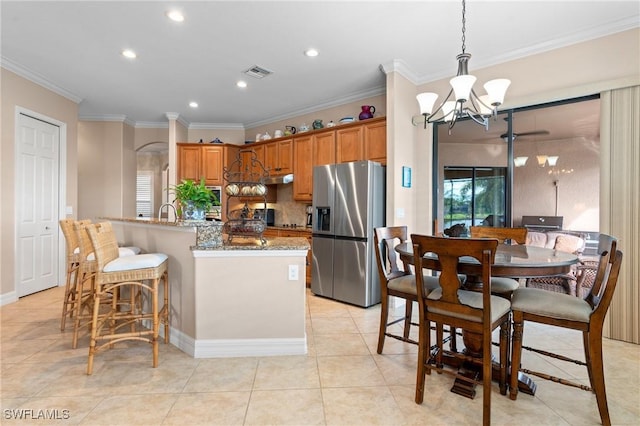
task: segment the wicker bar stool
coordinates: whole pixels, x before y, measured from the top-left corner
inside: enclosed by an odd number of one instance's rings
[[[61,330],[65,329],[67,317],[72,318],[77,309],[77,286],[79,275],[80,258],[79,257],[79,241],[76,233],[74,229],[75,219],[60,219],[59,224],[65,240],[66,250],[66,271],[65,290],[62,309],[61,320]],[[84,220],[83,223],[90,223],[90,220]]]
[[[158,367],[158,340],[160,323],[164,323],[164,341],[168,344],[169,334],[169,299],[168,276],[168,258],[166,254],[156,253],[119,257],[117,242],[110,222],[104,222],[99,224],[86,226],[93,248],[97,264],[94,280],[93,305],[87,374],[92,374],[94,357],[97,352],[119,342],[129,340],[149,342],[152,346],[152,367]],[[130,299],[128,306],[120,305],[118,297],[110,297],[111,294],[121,292],[125,288],[129,291]],[[101,299],[110,298],[112,302],[109,311],[101,313]],[[159,309],[158,300],[161,279],[163,283],[164,305]]]
[[[91,224],[91,220],[75,221],[73,225],[75,234],[79,244],[78,247],[77,260],[79,263],[76,282],[76,298],[75,313],[72,343],[72,348],[77,348],[78,334],[81,326],[81,322],[85,321],[88,325],[92,319],[93,311],[93,294],[95,289],[94,280],[97,270],[97,264],[93,250],[93,246],[87,230],[87,225]],[[119,257],[135,255],[140,254],[141,249],[134,246],[128,246],[124,247],[118,247],[118,253]],[[111,300],[103,298],[100,303],[107,304],[111,304]]]

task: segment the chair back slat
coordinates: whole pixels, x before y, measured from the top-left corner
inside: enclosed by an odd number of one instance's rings
[[[87,229],[93,248],[93,249],[98,266],[98,271],[102,271],[106,264],[119,257],[119,252],[117,239],[113,230],[110,222],[102,222],[98,224],[87,225]]]
[[[432,270],[439,271],[439,283],[443,293],[439,300],[424,299],[425,295],[420,284],[416,285],[419,303],[424,300],[428,309],[432,307],[475,317],[482,318],[489,328],[491,323],[490,301],[491,293],[490,285],[483,285],[482,288],[484,309],[476,309],[461,303],[458,294],[461,284],[458,272],[458,267],[461,257],[473,257],[479,262],[477,275],[481,277],[483,283],[490,283],[491,273],[491,266],[494,259],[499,240],[492,239],[443,238],[416,234],[411,234],[414,250],[414,263],[416,270],[416,282],[420,283],[422,274],[418,272],[427,267]],[[423,257],[428,253],[432,253],[438,256],[438,261],[432,266],[426,266]]]
[[[80,221],[76,221],[74,224],[74,231],[78,240],[79,244],[79,255],[81,262],[86,261],[88,256],[93,252],[93,247],[87,231],[87,226],[92,224],[90,220],[84,220]]]
[[[406,242],[408,237],[407,226],[397,226],[395,227],[380,227],[374,229],[374,242],[376,249],[376,258],[381,282],[385,282],[394,277],[406,274],[405,265],[400,266],[401,262],[395,248],[396,245]]]
[[[471,238],[496,238],[500,243],[504,243],[509,240],[518,244],[526,244],[527,229],[523,227],[508,228],[502,227],[472,226],[470,228],[470,234]]]
[[[599,259],[595,279],[591,289],[584,299],[594,308],[594,313],[599,310],[604,310],[603,317],[606,312],[616,285],[620,265],[615,265],[619,252],[621,260],[622,253],[617,250],[617,241],[615,238],[605,234],[600,234],[598,249]]]
[[[72,257],[79,244],[78,239],[74,230],[74,219],[60,219],[59,223],[61,230],[65,239],[66,252],[67,258]]]

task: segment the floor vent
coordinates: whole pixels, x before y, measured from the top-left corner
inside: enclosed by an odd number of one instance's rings
[[[260,79],[265,77],[273,73],[273,72],[257,65],[255,65],[248,69],[249,70],[244,71],[244,73],[252,77]]]

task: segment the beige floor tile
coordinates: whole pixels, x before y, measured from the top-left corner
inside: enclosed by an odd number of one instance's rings
[[[71,418],[50,422],[57,424],[140,424],[149,425],[172,424],[326,424],[451,425],[479,424],[482,411],[482,390],[477,387],[477,397],[472,400],[450,393],[453,377],[434,373],[426,378],[424,404],[414,403],[417,356],[417,346],[387,337],[382,355],[376,354],[380,305],[365,309],[308,294],[306,311],[308,354],[300,356],[212,359],[194,359],[172,345],[160,344],[160,366],[151,368],[151,347],[143,342],[126,342],[96,355],[93,375],[86,376],[87,336],[81,336],[78,349],[72,351],[70,325],[64,333],[59,330],[62,289],[56,288],[23,298],[15,303],[0,307],[0,406],[4,409],[70,409]],[[600,423],[595,398],[591,393],[532,377],[538,387],[535,397],[520,393],[516,402],[499,394],[496,383],[492,388],[492,425],[587,425]],[[640,346],[604,338],[605,375],[611,417],[613,425],[638,425],[640,417]],[[582,357],[582,334],[531,323],[525,328],[525,344]],[[588,384],[585,368],[523,351],[523,366]],[[30,421],[3,419],[2,424],[49,424],[43,420]],[[396,323],[391,329],[400,334],[403,326]],[[412,327],[411,335],[417,340],[417,327]],[[393,314],[402,315],[404,309],[397,309]]]
[[[331,388],[323,389],[322,394],[327,425],[394,425],[405,424],[405,418],[403,413],[389,389],[385,386],[377,386],[373,387],[359,387]]]
[[[364,386],[380,386],[385,385],[384,379],[372,357],[373,356],[333,356],[329,357],[317,357],[321,384],[322,388],[341,387]]]
[[[1,367],[1,371],[0,375],[1,399],[8,398],[30,397],[35,395],[47,386],[58,381],[63,377],[65,369],[56,363],[40,364],[14,363],[7,363],[3,361]]]
[[[80,424],[87,415],[103,400],[103,396],[90,396],[58,397],[36,397],[15,405],[10,405],[8,413],[3,406],[3,424],[10,424],[14,422],[22,424],[32,423],[40,425],[57,425],[61,424],[70,425],[75,425]],[[26,418],[23,420],[17,420],[17,416],[24,416],[35,417],[35,419]]]
[[[148,395],[138,395],[126,394],[106,397],[84,418],[80,424],[85,425],[108,425],[112,426],[119,425],[138,425],[142,426],[151,425],[160,425],[179,396],[172,394],[159,394],[152,397]]]
[[[203,359],[194,370],[190,378],[184,388],[183,392],[204,392],[227,391],[247,391],[252,389],[256,374],[258,362],[257,358],[217,358],[215,359]]]
[[[417,353],[413,354],[389,355],[378,355],[373,358],[382,374],[387,385],[411,385],[415,386],[416,380],[417,357]]]
[[[340,303],[318,296],[310,295],[307,300],[310,316],[317,318],[318,317],[350,317],[350,315],[347,304]]]
[[[257,390],[296,389],[319,388],[320,384],[317,363],[315,357],[298,356],[283,356],[279,357],[260,358],[258,365],[253,389]]]
[[[363,339],[361,334],[324,334],[315,336],[315,348],[317,356],[353,355],[368,355],[371,353]]]
[[[349,317],[313,317],[311,321],[313,333],[316,335],[323,334],[355,334],[359,332],[352,318],[348,316]]]
[[[294,389],[296,390],[253,391],[250,400],[245,425],[325,425],[322,394],[320,389]]]
[[[360,316],[352,315],[352,317],[358,329],[358,333],[377,333],[379,330],[380,317],[378,313],[377,315]]]
[[[417,344],[413,344],[395,339],[385,335],[385,337],[382,354],[389,355],[408,354],[413,353],[417,354],[418,350]],[[368,333],[362,335],[371,353],[377,353],[378,333]]]
[[[250,393],[248,390],[243,392],[188,393],[180,394],[162,424],[179,426],[190,425],[243,425],[249,401]]]

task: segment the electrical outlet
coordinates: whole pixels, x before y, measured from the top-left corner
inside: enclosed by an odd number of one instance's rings
[[[295,281],[298,280],[299,276],[299,274],[298,265],[289,265],[288,270],[288,279],[291,280]]]

